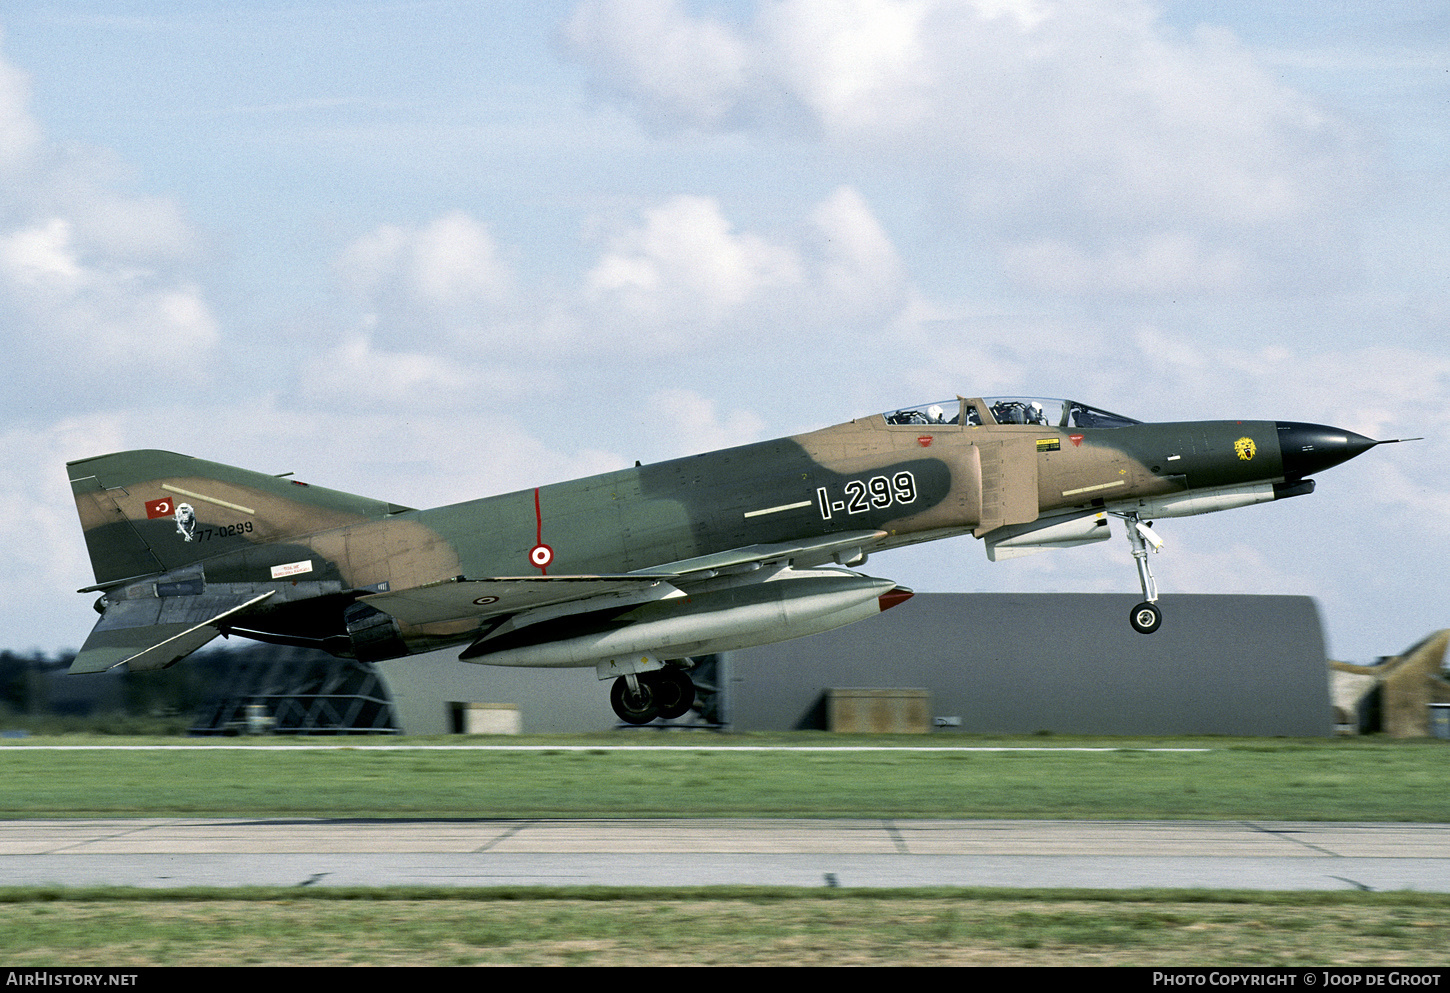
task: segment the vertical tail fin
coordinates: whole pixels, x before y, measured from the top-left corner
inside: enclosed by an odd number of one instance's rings
[[[252,544],[261,544],[387,516],[408,509],[380,501],[163,451],[139,450],[68,462],[70,481],[99,589],[162,573]]]

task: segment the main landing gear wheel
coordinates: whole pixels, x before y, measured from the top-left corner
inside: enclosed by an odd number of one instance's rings
[[[1130,615],[1130,623],[1134,630],[1143,634],[1152,634],[1162,625],[1162,611],[1152,602],[1143,602],[1134,607]]]
[[[651,682],[639,676],[620,676],[614,683],[611,689],[610,698],[612,707],[621,720],[628,724],[637,725],[647,724],[660,714],[655,689]],[[631,679],[636,683],[634,687],[629,686]]]
[[[695,700],[696,692],[692,679],[684,670],[672,667],[645,674],[655,693],[659,716],[666,720],[671,720],[684,716],[691,708]]]

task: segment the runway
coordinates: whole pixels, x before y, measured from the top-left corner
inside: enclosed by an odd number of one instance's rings
[[[140,818],[139,819],[0,821],[0,885],[131,886],[682,886],[734,884],[863,887],[971,886],[1121,889],[1146,887],[1278,890],[1414,890],[1450,893],[1450,824],[1381,823],[687,819],[475,820],[427,821],[319,819]]]

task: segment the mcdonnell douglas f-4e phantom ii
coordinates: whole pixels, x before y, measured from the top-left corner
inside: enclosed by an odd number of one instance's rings
[[[1147,549],[1162,545],[1149,523],[1311,493],[1311,476],[1382,443],[1327,425],[1269,421],[1145,423],[1069,400],[959,397],[951,401],[900,409],[809,433],[428,510],[418,510],[162,451],[132,451],[71,462],[68,471],[96,578],[100,620],[70,668],[74,673],[165,668],[221,635],[234,635],[372,662],[462,645],[462,661],[503,666],[595,667],[600,679],[612,679],[611,704],[626,723],[682,716],[694,701],[689,657],[816,634],[874,615],[911,597],[911,590],[852,570],[874,552],[967,533],[983,539],[989,560],[1107,540],[1110,517],[1124,521],[1145,598],[1130,614],[1133,628],[1151,634],[1162,622]]]

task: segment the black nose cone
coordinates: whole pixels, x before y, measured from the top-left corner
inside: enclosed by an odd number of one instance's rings
[[[1329,426],[1292,422],[1276,422],[1285,478],[1290,480],[1299,479],[1347,461],[1375,446],[1378,442],[1358,434]]]

